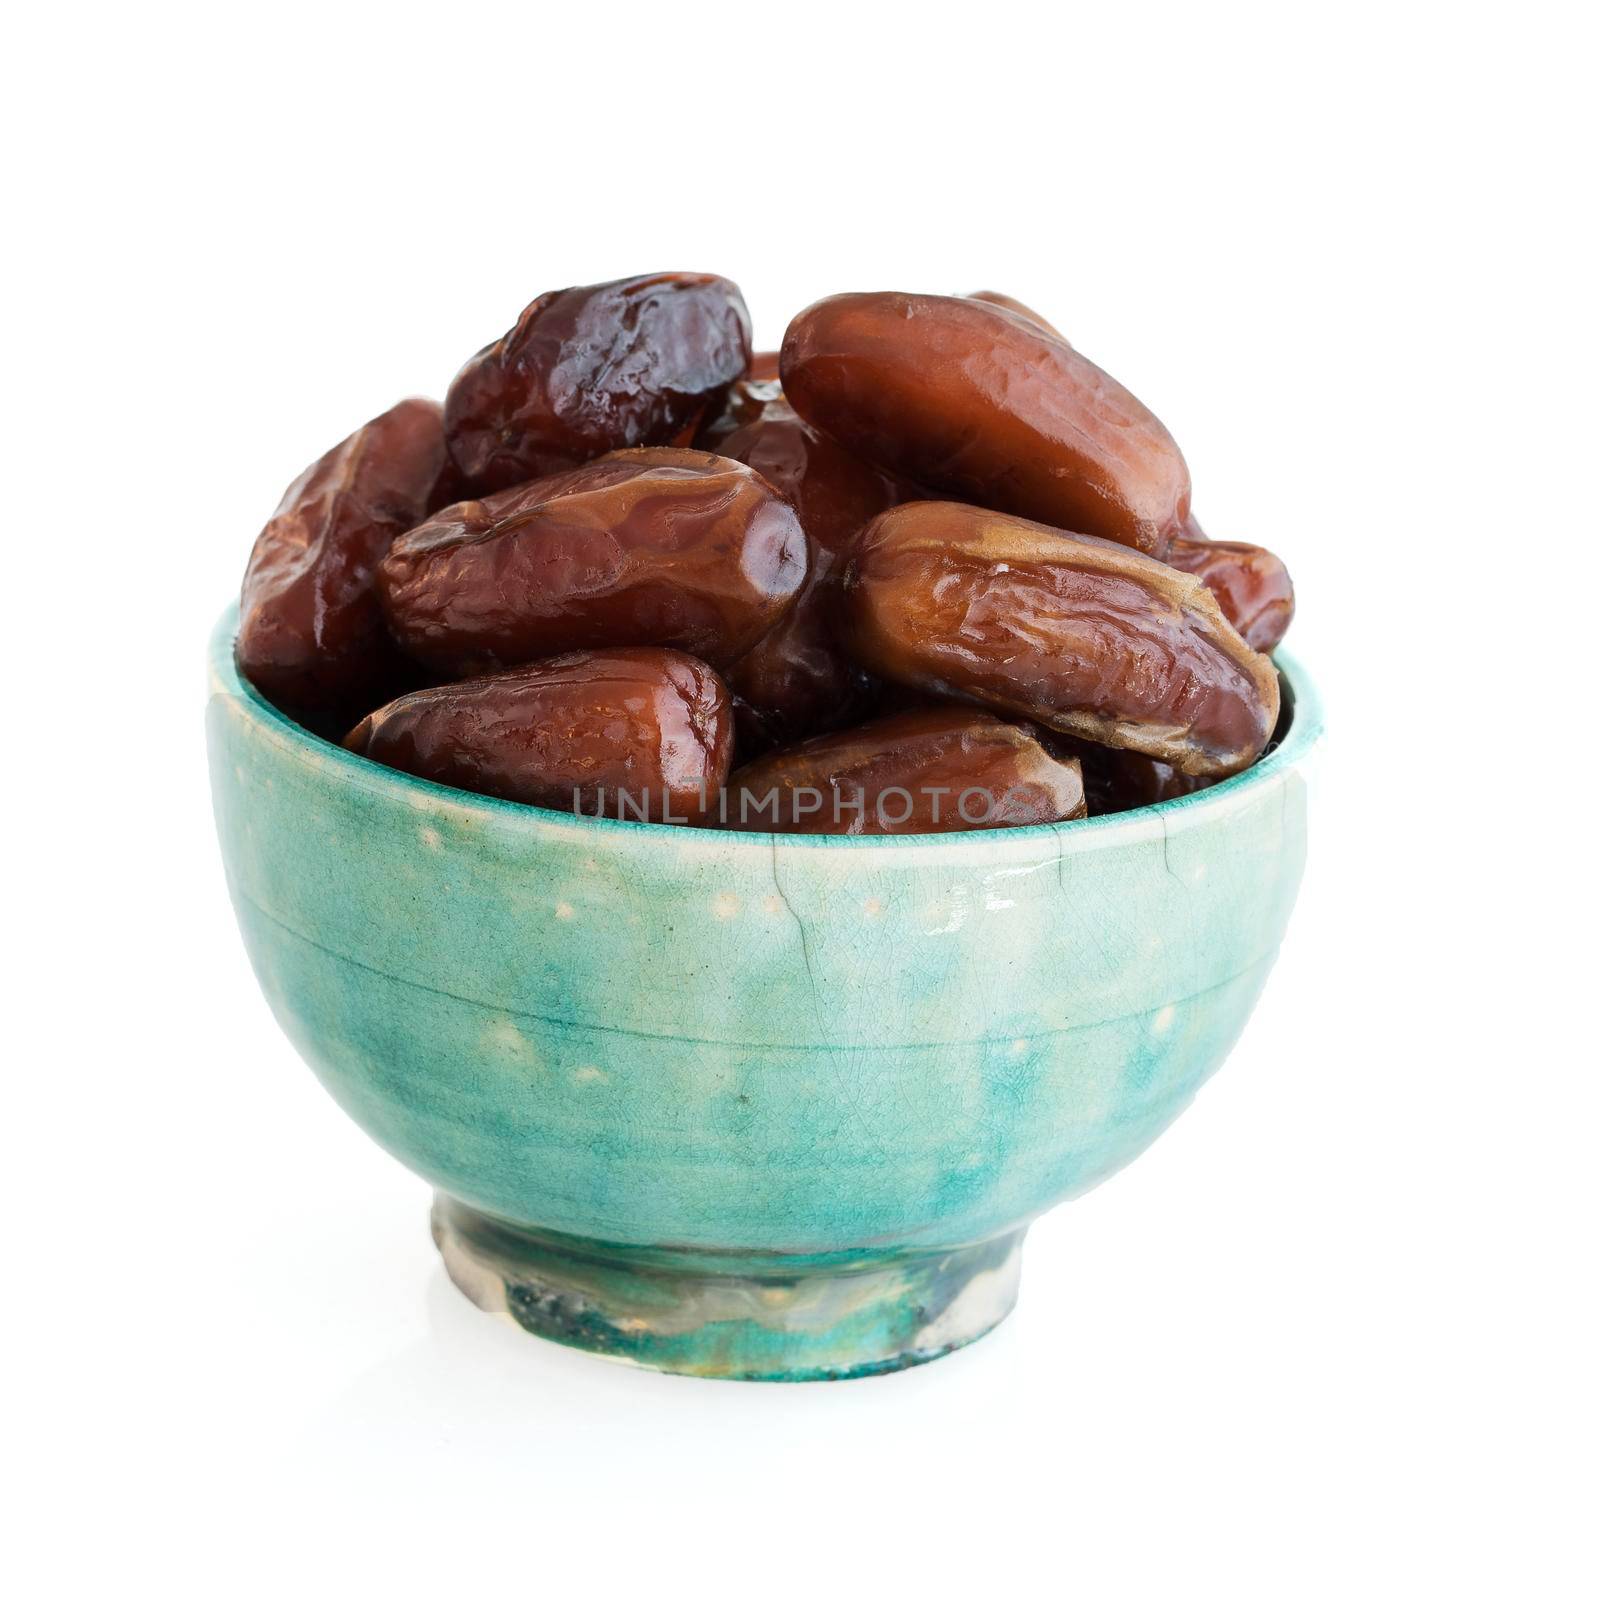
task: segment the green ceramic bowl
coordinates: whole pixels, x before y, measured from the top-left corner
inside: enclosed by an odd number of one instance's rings
[[[1246,773],[1197,795],[1133,813],[1050,826],[917,838],[795,838],[592,820],[474,796],[399,774],[316,739],[269,707],[235,672],[231,610],[212,641],[208,720],[215,810],[233,904],[260,983],[281,1025],[337,1101],[374,1139],[437,1188],[433,1231],[453,1280],[475,1300],[547,1338],[670,1371],[747,1378],[842,1377],[937,1357],[991,1329],[1014,1304],[1022,1234],[1031,1219],[1125,1165],[1173,1120],[1237,1038],[1275,958],[1302,874],[1306,763],[1321,734],[1321,712],[1305,673],[1280,653],[1288,729],[1279,748]]]

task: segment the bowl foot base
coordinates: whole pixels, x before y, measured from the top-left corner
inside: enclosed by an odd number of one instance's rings
[[[480,1308],[506,1314],[530,1333],[579,1349],[672,1373],[744,1380],[822,1380],[868,1376],[930,1361],[975,1340],[998,1324],[1015,1304],[1023,1230],[959,1249],[933,1252],[851,1252],[822,1257],[630,1247],[508,1227],[442,1194],[435,1197],[432,1232],[452,1281]]]

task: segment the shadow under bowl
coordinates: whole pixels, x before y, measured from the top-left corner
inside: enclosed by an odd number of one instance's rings
[[[316,738],[275,710],[235,671],[233,609],[212,639],[208,728],[215,812],[231,896],[257,978],[281,1026],[340,1105],[382,1146],[436,1187],[433,1231],[453,1280],[475,1301],[559,1342],[668,1371],[738,1378],[834,1378],[887,1370],[941,1356],[993,1327],[1014,1304],[1023,1232],[1031,1219],[1124,1166],[1170,1123],[1232,1047],[1268,975],[1296,896],[1305,852],[1307,763],[1322,734],[1320,706],[1302,668],[1278,653],[1286,712],[1279,745],[1247,772],[1195,795],[1129,813],[1045,826],[922,837],[840,839],[700,830],[576,817],[452,790],[384,768]]]

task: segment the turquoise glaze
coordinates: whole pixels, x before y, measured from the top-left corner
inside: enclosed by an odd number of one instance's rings
[[[1278,655],[1291,719],[1283,744],[1250,771],[1200,794],[1128,814],[1048,826],[913,839],[788,838],[578,818],[458,792],[396,773],[316,739],[271,709],[234,671],[231,610],[213,638],[208,719],[215,810],[232,899],[257,976],[279,1022],[335,1098],[371,1136],[438,1190],[433,1229],[453,1278],[476,1300],[551,1338],[668,1370],[741,1377],[846,1376],[925,1360],[987,1331],[1012,1305],[1022,1231],[1030,1219],[1119,1169],[1154,1140],[1228,1053],[1266,979],[1293,904],[1305,855],[1306,763],[1321,734],[1320,708],[1302,669]]]

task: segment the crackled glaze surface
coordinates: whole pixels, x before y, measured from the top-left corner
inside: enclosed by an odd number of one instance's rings
[[[1305,761],[1320,736],[1320,712],[1301,670],[1279,657],[1295,712],[1284,745],[1248,773],[1196,795],[1121,817],[925,840],[781,838],[578,819],[448,790],[380,768],[306,734],[265,705],[233,670],[231,611],[214,636],[208,718],[216,813],[231,893],[256,973],[280,1023],[336,1099],[369,1134],[441,1191],[490,1218],[607,1247],[802,1257],[809,1265],[958,1249],[998,1238],[1128,1162],[1171,1121],[1231,1048],[1270,969],[1298,888],[1305,846]],[[658,1365],[698,1370],[687,1346]],[[810,1376],[803,1338],[797,1337],[794,1372]]]

